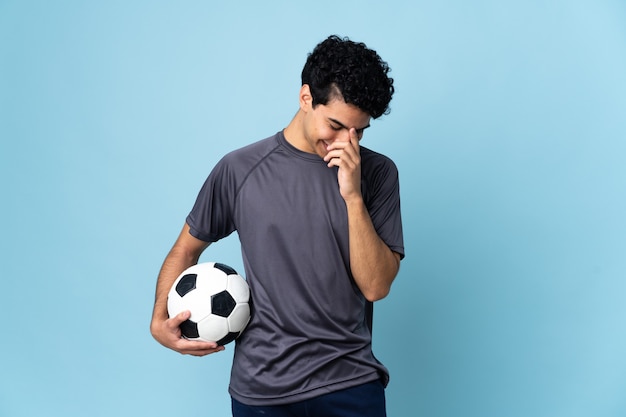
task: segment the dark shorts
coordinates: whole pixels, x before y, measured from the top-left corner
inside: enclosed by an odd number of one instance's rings
[[[290,404],[274,406],[249,406],[232,399],[232,407],[233,417],[251,417],[255,416],[272,417],[386,417],[385,395],[383,386],[380,380],[365,384],[326,394],[307,400]]]

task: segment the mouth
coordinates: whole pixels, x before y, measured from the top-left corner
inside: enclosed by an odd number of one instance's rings
[[[320,157],[324,158],[329,152],[329,148],[333,142],[334,141],[322,139],[318,139],[317,141],[317,145],[316,152]]]

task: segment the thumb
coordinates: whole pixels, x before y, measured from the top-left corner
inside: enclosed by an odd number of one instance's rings
[[[191,314],[190,310],[186,310],[179,313],[175,316],[171,318],[171,324],[175,327],[179,327],[182,323],[190,318]]]

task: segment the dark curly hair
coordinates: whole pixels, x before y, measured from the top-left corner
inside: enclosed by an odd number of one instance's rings
[[[388,77],[389,67],[374,50],[369,49],[364,43],[353,42],[347,38],[341,38],[335,35],[331,35],[315,47],[313,51],[309,54],[301,75],[303,84],[309,85],[314,106],[320,104],[324,105],[339,95],[347,103],[357,106],[375,119],[384,114],[388,114],[390,110],[388,106],[394,92],[393,78]]]

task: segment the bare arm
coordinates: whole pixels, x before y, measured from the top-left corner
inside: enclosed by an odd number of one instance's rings
[[[181,323],[188,319],[190,315],[189,311],[182,312],[173,318],[168,318],[167,305],[167,299],[168,293],[173,283],[182,271],[198,262],[199,257],[209,244],[192,236],[189,232],[189,226],[185,224],[177,240],[165,259],[159,274],[157,282],[154,308],[150,328],[153,337],[164,346],[183,354],[188,354],[196,356],[202,356],[223,350],[223,347],[218,347],[216,343],[190,341],[183,338],[179,327]]]
[[[356,131],[353,127],[349,132],[349,142],[335,141],[329,146],[329,152],[325,158],[329,166],[339,166],[338,179],[341,194],[346,203],[348,215],[350,255],[350,262],[352,274],[357,284],[368,301],[374,301],[384,298],[389,293],[391,285],[399,270],[400,262],[400,255],[389,248],[377,234],[361,195],[361,164],[359,148],[359,138]]]
[[[400,255],[389,248],[376,233],[366,208],[362,200],[347,201],[348,214],[351,272],[357,284],[368,301],[376,301],[387,296],[390,290],[393,281],[398,273],[400,264]]]

